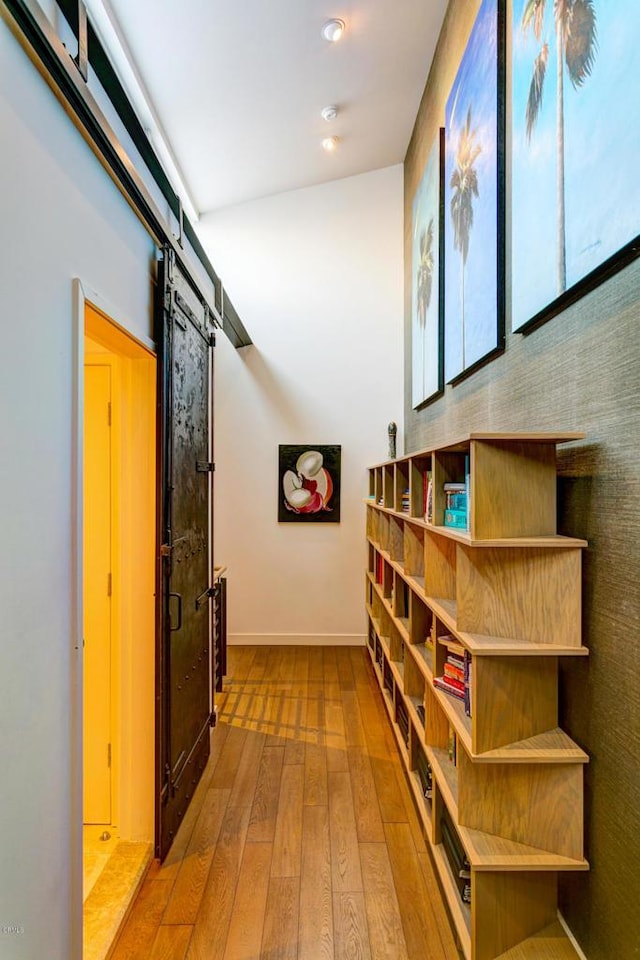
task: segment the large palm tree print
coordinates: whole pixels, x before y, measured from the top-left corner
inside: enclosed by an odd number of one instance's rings
[[[567,287],[566,248],[564,112],[564,80],[565,68],[570,81],[576,89],[582,86],[591,73],[597,49],[596,18],[593,0],[554,0],[553,4],[556,63],[557,97],[556,107],[557,189],[557,293],[562,294]],[[541,108],[549,53],[549,42],[545,39],[533,64],[533,71],[526,108],[526,133],[530,141]],[[524,33],[532,29],[538,43],[543,37],[547,0],[527,0],[523,12],[521,24]]]
[[[450,182],[450,187],[454,191],[450,204],[450,209],[454,235],[454,248],[460,252],[462,260],[461,279],[461,349],[462,369],[465,370],[465,267],[468,255],[473,221],[473,198],[479,196],[478,176],[474,165],[482,149],[480,144],[476,142],[476,131],[471,129],[471,105],[467,113],[466,121],[460,133],[455,159],[455,165]]]

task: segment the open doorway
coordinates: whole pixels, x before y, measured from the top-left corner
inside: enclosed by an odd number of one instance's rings
[[[100,960],[107,955],[153,853],[155,788],[155,621],[156,357],[96,307],[85,301],[84,314],[83,469],[83,840],[84,960]]]

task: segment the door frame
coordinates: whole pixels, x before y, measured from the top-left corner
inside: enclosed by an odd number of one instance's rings
[[[69,920],[71,935],[72,957],[82,958],[83,920],[83,671],[82,667],[83,619],[83,513],[84,402],[85,308],[89,304],[106,317],[114,328],[146,350],[152,357],[157,357],[155,342],[150,338],[131,333],[129,329],[115,319],[122,313],[102,296],[78,278],[72,280],[72,386],[71,461],[71,553],[72,559],[71,582],[70,640],[72,649],[71,692],[69,707],[69,720],[71,755],[71,783],[68,828],[69,838],[69,864],[71,899]]]

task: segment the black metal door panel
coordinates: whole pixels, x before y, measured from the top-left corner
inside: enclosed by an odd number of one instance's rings
[[[162,436],[161,546],[159,559],[158,622],[158,759],[157,854],[164,859],[182,820],[209,755],[209,736],[213,705],[210,696],[210,497],[211,470],[209,460],[210,440],[209,401],[212,340],[207,329],[206,313],[198,314],[198,301],[188,303],[180,291],[181,281],[171,251],[167,249],[159,270],[159,289],[162,295],[159,316],[162,322],[161,380],[162,394],[160,417]]]

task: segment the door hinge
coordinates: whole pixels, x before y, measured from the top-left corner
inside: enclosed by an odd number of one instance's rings
[[[112,746],[110,742],[107,746],[107,763],[109,768],[111,768],[112,762]]]
[[[196,463],[196,472],[215,472],[215,463],[207,461],[198,460]]]
[[[107,422],[109,427],[111,427],[112,423],[112,405],[110,400],[107,404]]]
[[[110,597],[112,596],[112,574],[113,573],[109,572],[107,578],[107,596]]]
[[[161,557],[170,557],[172,552],[173,548],[171,544],[166,543],[161,545],[160,549],[160,553]]]

